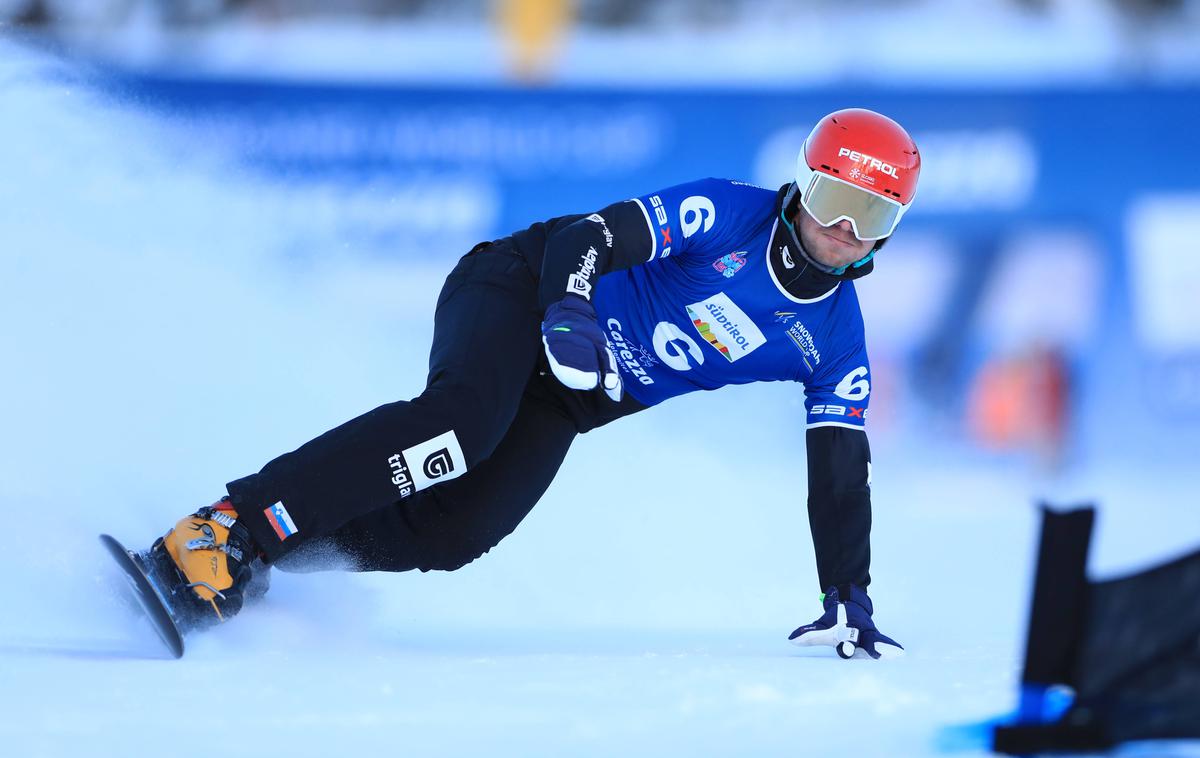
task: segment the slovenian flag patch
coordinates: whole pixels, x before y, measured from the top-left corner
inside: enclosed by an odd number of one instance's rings
[[[297,533],[298,529],[282,503],[278,503],[263,510],[268,521],[281,541]]]

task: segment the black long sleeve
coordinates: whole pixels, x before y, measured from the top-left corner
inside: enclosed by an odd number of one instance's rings
[[[864,588],[869,584],[871,515],[871,504],[869,479],[870,451],[866,433],[862,430],[829,426],[810,429],[806,432],[808,471],[808,512],[821,591],[834,586],[843,587],[852,583]]]
[[[539,300],[543,309],[568,294],[575,294],[590,301],[592,289],[602,275],[646,262],[653,250],[653,241],[645,215],[634,201],[625,201],[608,206],[597,213],[579,217],[567,224],[555,225],[546,237],[539,289]]]

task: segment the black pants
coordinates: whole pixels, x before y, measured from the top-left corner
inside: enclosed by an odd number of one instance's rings
[[[564,389],[546,369],[542,349],[536,275],[506,241],[478,246],[460,260],[447,279],[438,300],[428,383],[418,398],[383,405],[332,430],[267,464],[259,473],[228,484],[229,495],[269,562],[297,570],[339,567],[365,571],[454,570],[477,558],[513,531],[549,486],[576,434],[644,408],[629,397],[616,404],[600,391],[584,393]],[[267,512],[281,502],[292,522],[282,533]]]

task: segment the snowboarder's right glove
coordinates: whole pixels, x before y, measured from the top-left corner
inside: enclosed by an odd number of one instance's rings
[[[575,390],[589,390],[602,386],[607,395],[614,401],[621,400],[622,386],[615,357],[596,320],[596,315],[591,303],[575,294],[567,294],[561,301],[551,304],[546,310],[542,326],[543,342],[551,370],[563,385]]]
[[[799,646],[822,645],[834,646],[840,657],[850,658],[856,648],[861,648],[874,658],[903,656],[903,647],[878,631],[872,618],[873,605],[866,591],[854,585],[850,585],[848,597],[842,600],[836,587],[830,588],[823,597],[824,614],[813,623],[797,628],[788,639]]]

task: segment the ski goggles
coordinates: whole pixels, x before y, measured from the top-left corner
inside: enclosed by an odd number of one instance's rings
[[[890,199],[863,189],[844,180],[822,173],[814,172],[807,187],[801,195],[800,201],[805,210],[822,226],[828,227],[842,220],[850,220],[855,236],[862,241],[871,241],[891,236],[907,208],[898,201]]]

